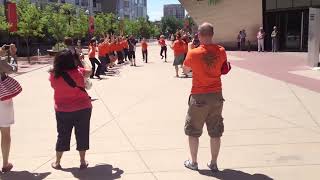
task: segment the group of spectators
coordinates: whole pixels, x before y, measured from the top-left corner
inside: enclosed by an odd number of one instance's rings
[[[247,49],[249,52],[251,48],[251,43],[248,39],[248,41],[246,41],[247,35],[245,30],[241,30],[243,31],[240,31],[237,37],[238,47],[239,50],[242,51]],[[264,52],[265,50],[265,42],[266,34],[263,28],[264,27],[260,27],[258,33],[257,31],[257,36],[258,52]],[[272,41],[272,52],[277,52],[279,49],[279,34],[278,30],[276,26],[274,26],[273,30],[270,36],[270,37]]]

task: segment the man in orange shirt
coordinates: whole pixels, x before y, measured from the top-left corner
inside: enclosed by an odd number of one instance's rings
[[[165,36],[163,35],[161,35],[159,40],[158,42],[161,47],[161,49],[160,53],[161,59],[165,58],[165,62],[167,62],[167,47],[165,39]],[[164,57],[163,55],[164,52]]]
[[[143,62],[144,60],[146,64],[147,62],[148,64],[148,48],[147,50],[148,46],[148,45],[145,38],[144,37],[141,43],[142,49]]]
[[[208,164],[208,167],[214,172],[218,172],[217,160],[220,148],[221,141],[220,138],[224,131],[224,126],[222,114],[224,99],[222,93],[221,70],[223,65],[227,59],[226,53],[224,48],[213,43],[214,30],[212,25],[208,23],[204,23],[199,28],[199,37],[201,44],[199,48],[189,50],[183,67],[186,74],[192,70],[193,74],[192,89],[189,101],[189,109],[187,115],[185,126],[185,133],[189,138],[189,144],[191,155],[191,160],[185,161],[184,165],[188,168],[194,170],[198,169],[197,155],[199,143],[199,138],[202,134],[204,124],[206,124],[209,136],[210,136],[211,156],[211,160]]]
[[[174,61],[173,65],[175,66],[176,73],[176,77],[179,77],[179,68],[178,66],[183,64],[184,59],[185,55],[185,45],[184,41],[182,41],[180,33],[177,33],[176,38],[177,39],[173,44],[171,47],[173,49],[174,53]]]

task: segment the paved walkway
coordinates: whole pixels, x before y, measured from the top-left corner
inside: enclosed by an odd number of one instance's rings
[[[91,96],[98,99],[94,103],[94,107],[91,125],[91,147],[87,157],[90,163],[90,169],[82,171],[77,170],[79,164],[78,155],[73,146],[71,151],[66,153],[62,162],[64,171],[56,171],[49,167],[55,156],[54,148],[57,134],[53,106],[53,94],[48,81],[48,66],[16,77],[24,87],[23,93],[15,99],[16,123],[12,129],[12,148],[11,159],[15,166],[14,171],[6,175],[1,175],[0,179],[7,180],[32,180],[51,179],[66,180],[70,179],[91,180],[109,180],[118,179],[141,180],[203,180],[209,179],[238,180],[268,180],[272,179],[281,180],[318,180],[320,168],[320,113],[319,109],[320,97],[319,92],[269,76],[238,64],[242,60],[254,61],[250,54],[232,52],[230,58],[235,65],[231,73],[223,78],[224,94],[226,100],[224,112],[226,130],[224,135],[219,164],[223,172],[213,175],[207,170],[205,165],[209,159],[209,149],[208,136],[205,132],[202,138],[199,159],[201,171],[197,172],[189,171],[183,167],[183,161],[189,157],[187,141],[183,129],[191,80],[186,78],[174,78],[174,70],[171,63],[163,63],[158,57],[158,47],[152,45],[149,50],[150,64],[144,64],[140,61],[137,68],[126,66],[119,67],[114,76],[108,76],[106,80],[94,80],[94,87],[90,92]],[[265,54],[270,60],[275,56],[271,54]],[[169,56],[172,63],[172,51]],[[140,52],[137,59],[141,59]],[[319,85],[320,80],[315,80]]]

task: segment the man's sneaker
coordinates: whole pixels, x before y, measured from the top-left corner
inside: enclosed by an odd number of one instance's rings
[[[184,163],[184,166],[189,169],[194,170],[198,170],[198,163],[194,163],[190,160],[186,160]]]
[[[210,161],[207,165],[210,170],[214,173],[219,172],[219,170],[217,164],[212,164]]]

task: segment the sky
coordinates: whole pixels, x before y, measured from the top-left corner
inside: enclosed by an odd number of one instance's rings
[[[161,20],[161,18],[163,15],[163,5],[168,4],[179,4],[181,3],[177,0],[149,0],[147,1],[148,5],[148,14],[150,18],[150,20],[154,21],[155,20]]]

